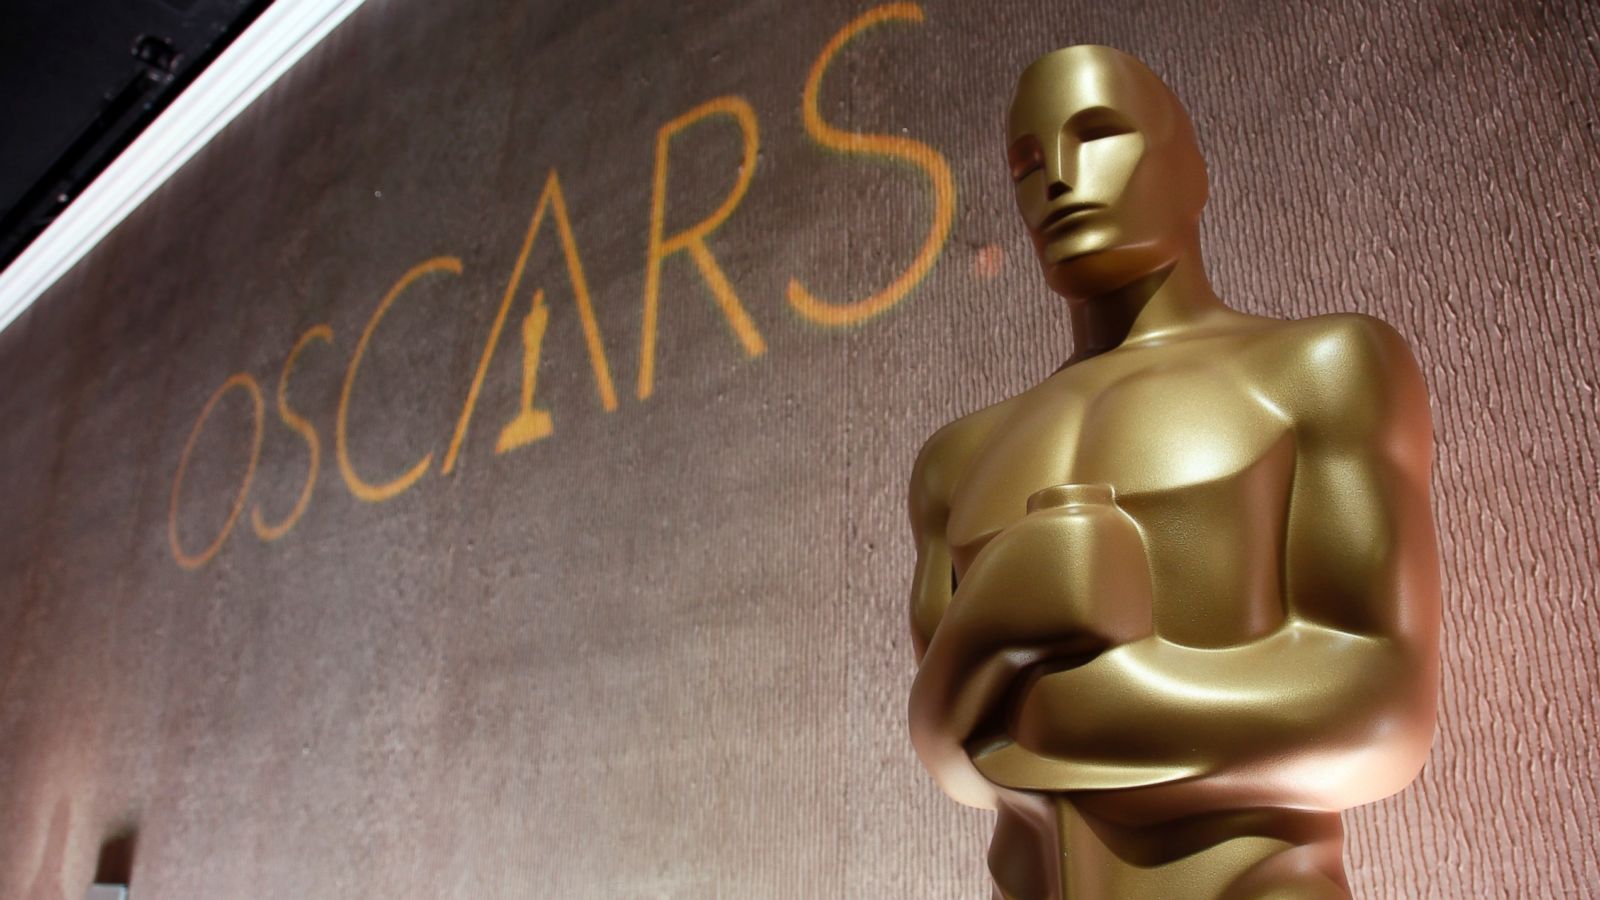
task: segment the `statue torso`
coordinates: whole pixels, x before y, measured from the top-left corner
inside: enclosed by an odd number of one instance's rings
[[[1116,489],[1118,505],[1140,525],[1150,560],[1157,632],[1167,639],[1193,646],[1224,646],[1253,638],[1276,627],[1283,619],[1281,550],[1295,459],[1294,420],[1274,400],[1282,373],[1293,369],[1306,324],[1242,318],[1245,324],[1228,332],[1183,338],[1157,345],[1120,348],[1069,366],[985,416],[987,430],[954,485],[946,531],[958,580],[984,543],[1025,514],[1027,497],[1039,489],[1062,483],[1108,483]]]

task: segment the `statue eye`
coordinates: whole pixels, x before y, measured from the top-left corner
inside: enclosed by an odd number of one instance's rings
[[[1030,175],[1042,169],[1042,153],[1036,140],[1020,141],[1010,152],[1010,165],[1013,181],[1019,183]]]
[[[1117,110],[1106,106],[1096,106],[1078,111],[1067,123],[1067,130],[1080,144],[1134,132],[1133,125],[1126,116]]]
[[[1013,166],[1013,178],[1014,182],[1020,182],[1032,174],[1040,170],[1042,166],[1039,161],[1035,160],[1020,166]]]
[[[1124,124],[1112,121],[1104,121],[1091,124],[1080,131],[1079,140],[1084,143],[1129,133],[1133,130]]]

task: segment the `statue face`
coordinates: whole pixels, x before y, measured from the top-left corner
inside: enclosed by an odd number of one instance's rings
[[[1119,288],[1170,264],[1195,233],[1206,191],[1204,167],[1187,116],[1167,87],[1139,61],[1109,47],[1077,46],[1051,53],[1032,64],[1021,77],[1009,117],[1009,163],[1019,207],[1051,287],[1071,299]]]

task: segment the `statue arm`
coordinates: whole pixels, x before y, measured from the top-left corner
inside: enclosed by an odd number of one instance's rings
[[[946,532],[951,503],[958,480],[997,422],[1010,413],[1015,397],[974,412],[942,427],[925,442],[913,467],[909,495],[909,515],[917,556],[910,602],[910,622],[917,659],[920,663],[952,600],[955,590],[953,553]]]
[[[1166,810],[1256,804],[1339,810],[1393,794],[1414,777],[1431,747],[1438,676],[1437,635],[1440,611],[1437,552],[1428,495],[1432,440],[1425,386],[1409,351],[1389,326],[1367,317],[1341,316],[1311,343],[1285,404],[1295,416],[1298,457],[1284,547],[1285,625],[1258,640],[1224,649],[1195,649],[1151,637],[1114,648],[1083,666],[1042,678],[1028,691],[1012,722],[1017,745],[1049,759],[1190,772],[1172,785],[1148,789],[1165,794],[1155,805]]]
[[[908,508],[916,555],[910,602],[910,622],[916,658],[920,662],[953,596],[953,562],[945,531],[949,513],[949,499],[953,490],[958,446],[958,422],[934,434],[923,447],[914,465],[909,494]]]

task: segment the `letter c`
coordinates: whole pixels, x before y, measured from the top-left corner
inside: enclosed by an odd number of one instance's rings
[[[336,457],[343,479],[353,495],[362,501],[375,503],[390,499],[405,491],[424,475],[432,460],[431,451],[397,479],[381,484],[370,484],[359,475],[350,461],[347,437],[347,421],[350,398],[354,382],[366,349],[378,324],[396,299],[414,282],[423,276],[438,271],[446,271],[459,275],[463,269],[460,258],[441,256],[419,263],[403,275],[393,286],[377,307],[363,332],[347,369],[340,398],[336,420]]]

